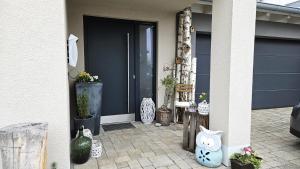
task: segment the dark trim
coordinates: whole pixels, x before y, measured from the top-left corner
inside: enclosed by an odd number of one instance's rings
[[[300,39],[296,39],[283,37],[277,37],[263,36],[257,35],[254,37],[260,39],[264,39],[279,40],[285,40],[296,41],[300,41]]]

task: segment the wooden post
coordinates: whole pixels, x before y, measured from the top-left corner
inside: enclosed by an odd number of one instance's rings
[[[0,147],[2,159],[2,168],[5,169],[46,169],[47,161],[47,143],[48,123],[22,123],[8,126],[0,129]]]

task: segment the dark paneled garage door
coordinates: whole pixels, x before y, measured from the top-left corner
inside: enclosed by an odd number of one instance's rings
[[[291,106],[299,102],[300,98],[300,41],[274,39],[256,38],[254,56],[254,70],[253,93],[253,98],[252,105],[253,109],[265,108],[269,108]],[[198,60],[197,71],[197,86],[196,90],[198,94],[202,91],[209,92],[209,78],[210,46],[210,35],[197,34],[197,40],[196,53]]]

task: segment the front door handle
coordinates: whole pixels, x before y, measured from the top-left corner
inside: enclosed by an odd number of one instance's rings
[[[127,67],[127,73],[128,71],[127,76],[127,103],[128,115],[130,112],[130,33],[127,33],[127,64],[128,62]]]

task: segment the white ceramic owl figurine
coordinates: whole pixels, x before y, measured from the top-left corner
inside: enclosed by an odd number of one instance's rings
[[[200,125],[201,132],[198,133],[196,139],[196,148],[195,153],[197,161],[202,165],[208,167],[217,167],[221,165],[223,157],[221,147],[221,135],[222,131],[214,131],[208,130],[204,127]]]

